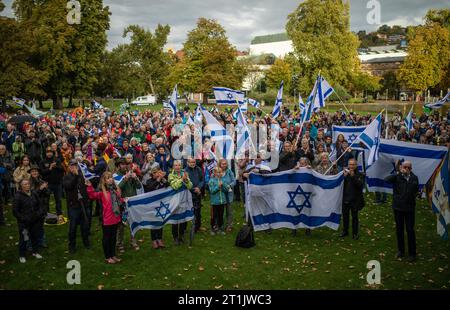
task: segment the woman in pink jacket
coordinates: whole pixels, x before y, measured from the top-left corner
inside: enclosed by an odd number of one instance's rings
[[[88,195],[90,199],[100,200],[103,208],[103,238],[102,242],[106,263],[113,264],[120,262],[121,260],[116,257],[116,237],[118,224],[121,220],[121,207],[125,201],[121,196],[120,190],[116,185],[113,176],[110,172],[105,172],[101,177],[99,185],[100,191],[96,192],[90,182],[86,181]]]

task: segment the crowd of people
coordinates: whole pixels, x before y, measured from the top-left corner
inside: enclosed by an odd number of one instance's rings
[[[356,152],[349,147],[349,143],[341,135],[333,144],[331,133],[333,125],[359,126],[369,124],[375,115],[363,115],[341,111],[315,113],[300,133],[299,112],[296,106],[292,111],[285,107],[279,119],[273,119],[260,110],[247,113],[247,123],[252,124],[278,124],[281,129],[278,138],[282,145],[277,169],[271,169],[265,162],[264,151],[257,152],[257,158],[252,160],[247,157],[237,160],[218,160],[216,165],[209,149],[211,139],[207,130],[202,138],[202,148],[200,154],[179,160],[173,158],[170,147],[180,138],[180,128],[188,122],[193,111],[187,106],[174,118],[171,111],[123,111],[119,113],[106,110],[80,109],[50,114],[33,122],[18,123],[8,122],[10,116],[4,115],[6,122],[2,129],[0,149],[0,168],[2,199],[0,214],[0,224],[4,224],[3,209],[5,205],[13,205],[13,213],[17,220],[19,233],[19,261],[25,264],[27,251],[40,260],[40,249],[47,246],[43,221],[48,217],[50,200],[53,195],[58,223],[64,223],[64,213],[68,216],[68,246],[71,254],[77,251],[77,229],[80,228],[83,245],[87,248],[91,247],[90,241],[92,217],[99,216],[103,232],[102,243],[106,264],[120,263],[117,252],[122,253],[126,248],[124,235],[128,232],[125,207],[128,197],[168,187],[178,189],[184,186],[191,191],[195,217],[194,232],[207,231],[201,216],[202,205],[211,206],[210,235],[223,235],[233,230],[233,200],[244,202],[244,184],[251,172],[270,173],[304,167],[313,169],[322,174],[336,174],[342,170],[345,178],[342,215],[343,221],[342,237],[349,235],[350,213],[352,217],[352,235],[355,240],[359,237],[358,213],[364,206],[364,173],[357,170]],[[405,256],[404,226],[408,235],[408,255],[415,260],[414,209],[418,186],[417,178],[412,172],[411,162],[406,161],[397,165],[398,175],[387,176],[386,180],[394,185],[393,207],[397,229],[398,257]],[[413,116],[414,128],[408,131],[403,125],[404,116],[399,112],[385,122],[382,131],[391,139],[450,147],[450,125],[448,116],[436,113]],[[184,243],[187,223],[172,225],[172,236],[176,245]],[[152,248],[165,248],[163,229],[151,229]],[[222,124],[236,123],[231,110],[219,111],[212,113]],[[79,163],[86,165],[91,173],[98,176],[86,181]],[[336,150],[338,162],[329,161],[332,150]],[[131,248],[139,250],[137,241],[130,236]],[[376,202],[386,202],[386,197],[379,194]],[[66,201],[67,210],[63,210],[63,196]],[[115,175],[122,179],[120,183],[115,182]],[[207,193],[209,193],[209,202],[204,201]]]

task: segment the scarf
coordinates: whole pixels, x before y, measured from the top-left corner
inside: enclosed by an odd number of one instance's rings
[[[120,214],[120,209],[121,203],[120,199],[117,194],[113,185],[109,185],[107,188],[110,193],[111,197],[112,207],[113,212],[116,216]]]

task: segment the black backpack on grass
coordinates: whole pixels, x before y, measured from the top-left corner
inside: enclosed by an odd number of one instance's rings
[[[244,225],[239,231],[236,238],[235,245],[236,246],[244,248],[250,248],[256,245],[254,239],[254,234],[253,229],[254,228],[249,225]]]

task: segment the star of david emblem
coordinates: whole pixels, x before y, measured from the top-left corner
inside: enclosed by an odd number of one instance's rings
[[[287,208],[295,208],[300,215],[302,211],[305,208],[311,208],[311,204],[309,200],[312,194],[312,192],[306,192],[302,189],[300,184],[294,192],[287,192],[289,196],[289,202],[287,206]],[[303,198],[303,203],[301,204],[297,204],[295,200],[297,196],[302,196]]]
[[[160,217],[164,220],[170,213],[169,206],[168,202],[167,204],[164,204],[161,200],[159,207],[156,207],[156,212],[157,210],[156,217]]]
[[[395,174],[396,172],[396,162],[392,162],[393,168],[393,170],[389,173],[391,174]],[[400,160],[400,165],[402,165],[402,164],[405,160],[406,159],[402,158]]]
[[[233,99],[233,95],[230,93],[227,94],[228,99],[232,100]]]
[[[377,137],[375,137],[374,142],[375,145],[379,144],[379,138]]]
[[[352,143],[356,140],[357,136],[355,134],[351,134],[348,138],[348,142],[351,143]]]

